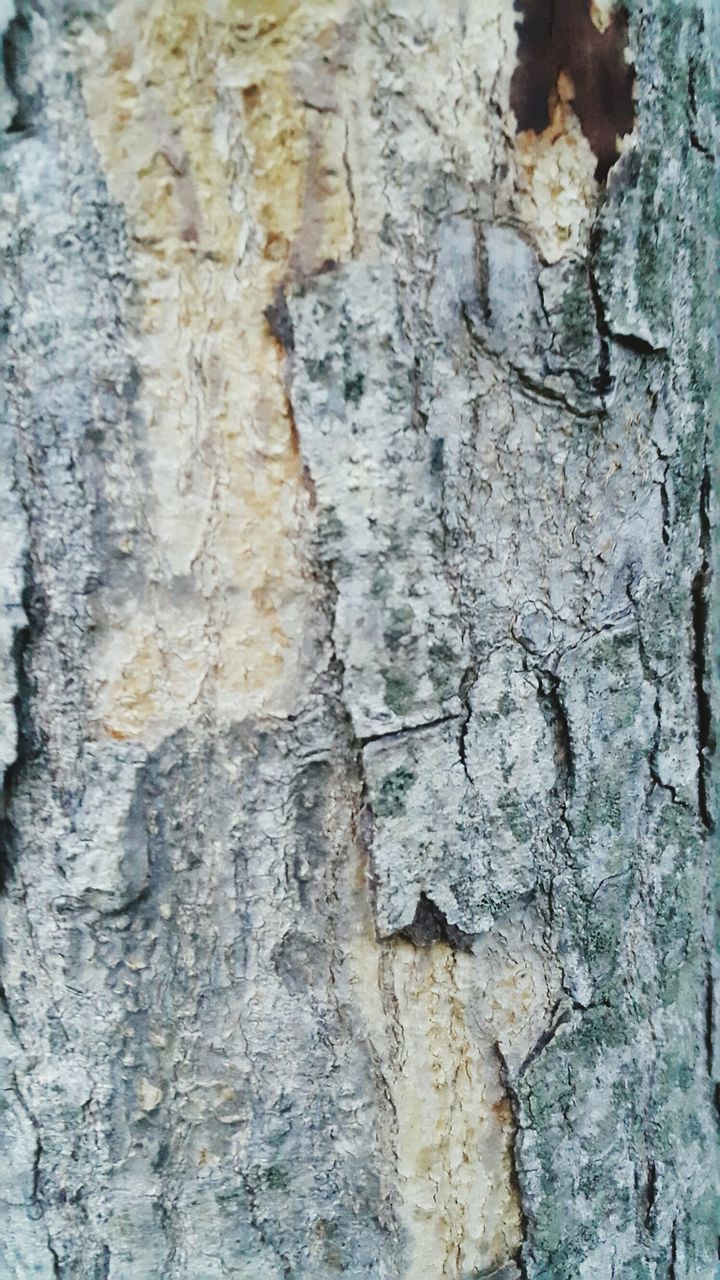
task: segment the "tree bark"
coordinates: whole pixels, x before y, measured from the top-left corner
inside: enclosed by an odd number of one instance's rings
[[[2,186],[4,385],[2,495],[2,994],[0,1052],[3,1085],[0,1274],[10,1280],[331,1280],[338,1275],[386,1280],[712,1280],[717,1262],[712,755],[717,627],[711,603],[717,312],[717,5],[633,0],[627,16],[593,4],[506,0],[119,0],[5,0]]]

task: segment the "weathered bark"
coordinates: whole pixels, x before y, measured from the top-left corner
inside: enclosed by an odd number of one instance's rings
[[[560,6],[554,36],[503,1],[351,0],[27,0],[13,17],[6,0],[3,191],[5,393],[2,473],[3,832],[1,1277],[129,1280],[312,1277],[710,1280],[715,1273],[716,1061],[712,949],[713,469],[716,202],[713,59],[720,24],[713,1],[634,0],[626,23],[599,5]]]

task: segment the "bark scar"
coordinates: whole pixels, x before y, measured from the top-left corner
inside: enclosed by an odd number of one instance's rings
[[[628,26],[626,11],[621,8],[609,16],[605,30],[601,32],[593,21],[591,0],[518,0],[522,16],[519,26],[518,63],[511,82],[511,106],[516,116],[518,133],[527,131],[539,135],[552,126],[556,110],[567,97],[569,87],[573,109],[597,159],[596,176],[602,182],[618,156],[617,140],[632,131],[634,123],[633,100],[634,69],[625,59]]]

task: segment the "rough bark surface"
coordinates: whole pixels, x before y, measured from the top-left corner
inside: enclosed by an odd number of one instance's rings
[[[0,507],[2,843],[0,1275],[8,1280],[331,1280],[338,1275],[379,1280],[712,1280],[717,1256],[711,747],[717,634],[709,591],[712,564],[717,90],[712,78],[720,25],[713,1],[634,0],[625,18],[578,0],[577,37],[545,41],[509,0],[125,0],[3,1],[2,190],[4,391]],[[602,90],[634,83],[634,125],[613,165],[612,140],[630,108]]]

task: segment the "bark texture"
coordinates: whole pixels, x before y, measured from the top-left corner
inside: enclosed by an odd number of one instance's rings
[[[625,16],[581,0],[550,38],[544,0],[515,11],[510,0],[119,0],[0,0],[6,85],[1,97],[4,390],[1,449],[2,855],[0,1275],[8,1280],[480,1280],[712,1280],[717,1260],[712,755],[717,624],[711,607],[716,329],[718,9],[712,1],[634,0]]]

